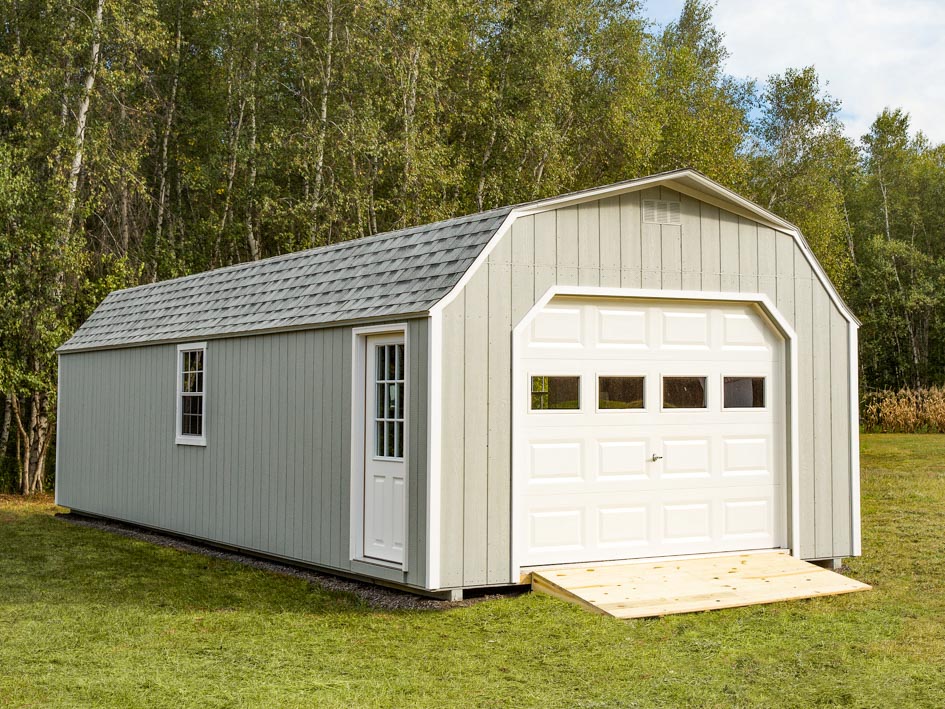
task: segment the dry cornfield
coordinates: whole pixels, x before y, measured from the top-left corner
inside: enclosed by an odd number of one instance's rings
[[[945,433],[945,387],[932,387],[921,389],[909,389],[872,391],[864,394],[861,409],[861,423],[866,431],[897,433]]]

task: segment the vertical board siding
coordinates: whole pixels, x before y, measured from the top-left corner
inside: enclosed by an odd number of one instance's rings
[[[643,255],[642,246],[642,238],[641,195],[638,191],[619,196],[620,204],[620,261],[621,277],[620,286],[626,288],[640,288],[642,284]],[[536,259],[539,257],[536,240]]]
[[[577,208],[578,216],[578,247],[579,285],[600,286],[600,226],[598,201],[580,204]]]
[[[499,244],[490,255],[488,302],[478,304],[488,315],[488,410],[508,410],[511,405],[511,325],[532,307],[537,292],[540,266],[535,265],[539,246],[538,226],[541,215],[519,219],[513,224],[511,239]],[[505,583],[510,565],[510,518],[505,508],[510,497],[511,479],[508,473],[511,456],[511,430],[499,419],[490,415],[488,419],[487,504],[487,583]],[[551,236],[557,238],[553,220],[546,224],[553,231],[542,236],[542,244],[552,244]],[[503,296],[511,289],[511,300]]]
[[[830,448],[832,455],[831,467],[833,471],[849,470],[851,466],[849,445],[843,445],[839,443],[848,440],[851,432],[850,387],[848,346],[849,328],[848,324],[836,310],[831,307],[830,312],[831,351],[831,383],[831,423]],[[852,548],[852,510],[849,504],[850,495],[846,478],[835,473],[832,477],[832,511],[833,549]]]
[[[464,583],[463,553],[464,549],[464,501],[465,453],[463,438],[465,427],[465,362],[466,358],[465,313],[465,293],[461,293],[443,312],[442,333],[442,345],[444,356],[442,390],[441,499],[441,554],[440,585],[445,588],[461,587]]]
[[[610,197],[599,202],[600,235],[600,285],[604,287],[621,287],[621,272],[620,268],[622,260],[620,222],[621,216],[620,197]]]
[[[340,327],[281,334],[213,340],[207,343],[206,447],[175,445],[176,345],[162,345],[63,355],[60,359],[63,410],[59,432],[59,502],[66,507],[343,571],[350,571],[351,381],[351,327]],[[426,511],[427,320],[409,320],[409,382],[407,571],[401,582],[425,587]]]
[[[466,332],[463,399],[464,425],[462,440],[464,448],[464,484],[463,577],[465,586],[467,579],[481,579],[487,576],[488,538],[487,528],[488,474],[487,466],[488,446],[489,327],[488,318],[489,269],[481,269],[471,280],[465,289],[465,328]],[[444,409],[450,416],[452,409]]]
[[[700,290],[702,286],[702,247],[700,213],[700,201],[684,195],[681,199],[681,260],[682,268],[681,287],[685,290]]]
[[[515,582],[509,575],[511,495],[511,330],[552,285],[588,285],[765,293],[796,330],[798,337],[799,490],[801,553],[806,559],[852,554],[849,445],[850,428],[847,324],[789,235],[663,187],[648,189],[521,218],[498,244],[463,292],[443,310],[443,344],[442,587],[474,586]],[[680,199],[682,225],[649,224],[643,221],[641,199]],[[476,451],[486,440],[487,452]]]

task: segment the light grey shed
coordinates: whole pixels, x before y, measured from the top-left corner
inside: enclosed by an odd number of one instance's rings
[[[856,352],[857,321],[837,293],[796,227],[692,170],[682,170],[111,293],[61,350],[56,499],[63,507],[429,593],[514,584],[529,567],[779,547],[805,559],[836,559],[860,553]]]

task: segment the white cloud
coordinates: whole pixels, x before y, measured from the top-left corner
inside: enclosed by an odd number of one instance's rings
[[[736,76],[764,79],[787,68],[814,65],[828,92],[843,103],[842,118],[851,137],[860,138],[883,107],[902,108],[912,116],[912,129],[920,129],[936,143],[945,142],[945,120],[941,115],[945,107],[945,3],[941,0],[718,0],[714,15],[716,27],[725,34],[725,45],[731,54],[727,70]],[[678,15],[682,0],[649,0],[649,15],[659,23]]]

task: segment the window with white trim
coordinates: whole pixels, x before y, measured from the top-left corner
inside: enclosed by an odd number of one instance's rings
[[[405,388],[405,344],[377,344],[375,352],[376,369],[375,378],[375,457],[400,460],[404,459],[404,436],[405,414],[404,404]]]
[[[202,345],[183,345],[178,348],[177,363],[177,443],[203,445],[206,441],[205,410],[206,384],[205,380],[206,368],[206,346]]]
[[[531,377],[531,386],[530,390],[531,400],[530,407],[531,411],[552,410],[580,410],[580,376],[562,376],[538,375]]]

